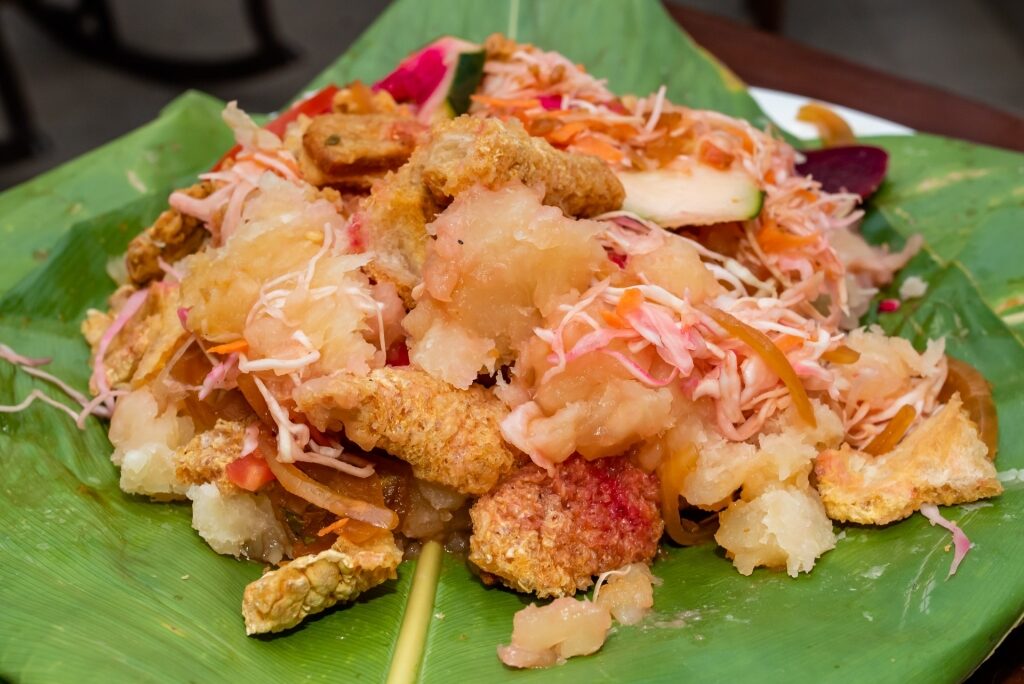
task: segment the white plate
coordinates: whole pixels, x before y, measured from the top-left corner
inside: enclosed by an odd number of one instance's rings
[[[781,128],[800,139],[813,139],[818,137],[814,126],[797,120],[795,115],[801,106],[813,100],[809,98],[780,91],[756,87],[749,87],[750,94],[769,117]],[[857,136],[888,135],[906,135],[914,133],[913,129],[879,117],[839,105],[823,102],[844,118]]]

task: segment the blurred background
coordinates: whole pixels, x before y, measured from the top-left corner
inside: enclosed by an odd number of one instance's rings
[[[289,100],[324,67],[345,50],[388,4],[385,0],[174,0],[0,0],[0,189],[9,187],[112,139],[154,118],[161,108],[185,88],[198,88],[224,99],[237,99],[243,108],[259,112],[272,111]],[[669,4],[695,18],[694,31],[704,15],[712,15],[702,28],[709,41],[731,28],[755,29],[850,61],[953,93],[1018,117],[1024,115],[1024,0],[677,0]]]

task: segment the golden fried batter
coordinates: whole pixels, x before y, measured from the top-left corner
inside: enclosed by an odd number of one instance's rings
[[[518,122],[462,116],[434,127],[429,143],[417,148],[407,164],[375,185],[361,213],[361,229],[366,233],[370,247],[379,253],[379,269],[388,271],[390,281],[413,287],[425,259],[427,235],[425,227],[454,196],[477,184],[495,188],[516,180],[530,186],[543,186],[545,204],[559,207],[568,216],[589,217],[620,208],[625,193],[618,179],[605,163],[595,157],[559,151],[542,139],[530,137]]]
[[[536,594],[540,597],[571,595],[590,586],[594,575],[635,562],[649,563],[653,558],[664,527],[657,506],[657,481],[622,457],[604,458],[591,462],[575,457],[558,466],[555,479],[534,464],[527,465],[477,501],[470,511],[473,526],[469,559],[485,573],[495,575],[506,585],[518,591]]]
[[[587,218],[620,208],[624,197],[622,185],[606,163],[596,157],[557,150],[543,139],[529,136],[517,120],[484,119],[462,116],[440,126],[433,132],[431,143],[418,150],[412,161],[421,164],[423,181],[439,202],[445,202],[477,183],[494,188],[516,179],[528,186],[542,185],[544,189],[544,204],[558,207],[568,216]]]
[[[224,470],[227,465],[240,457],[246,426],[243,422],[218,419],[213,428],[195,435],[187,444],[177,449],[174,455],[176,477],[181,481],[189,485],[214,482],[223,490],[237,488],[226,479]]]
[[[415,477],[449,486],[462,493],[478,495],[488,491],[516,466],[521,457],[503,442],[498,426],[506,412],[504,405],[489,391],[477,385],[462,391],[413,367],[386,367],[371,371],[368,376],[340,373],[309,381],[294,392],[297,408],[320,430],[337,430],[343,425],[347,437],[366,451],[378,447],[411,464]]]
[[[242,610],[248,635],[282,631],[295,626],[308,616],[323,611],[339,602],[350,601],[367,590],[397,576],[396,570],[403,556],[390,533],[382,533],[358,546],[342,537],[329,549],[313,555],[304,556],[264,575],[247,586],[243,597]]]
[[[394,169],[404,164],[418,144],[426,138],[427,129],[413,118],[386,114],[346,114],[332,113],[314,117],[303,135],[303,151],[320,170],[329,176],[350,174],[360,171]]]
[[[125,261],[129,278],[134,285],[142,286],[152,280],[162,278],[163,272],[159,265],[159,258],[170,264],[198,250],[208,235],[201,221],[195,217],[183,215],[173,208],[163,211],[153,224],[130,242],[125,255]],[[205,198],[213,192],[213,183],[203,181],[183,190],[185,194],[198,199]]]
[[[115,336],[109,346],[104,357],[104,365],[110,388],[130,386],[139,388],[157,375],[187,336],[178,316],[179,289],[176,284],[160,281],[151,284],[146,302]],[[110,309],[107,313],[89,309],[80,329],[95,354],[101,338],[127,300],[137,290],[130,286],[122,286],[110,297]],[[90,390],[94,392],[98,389],[90,384]]]
[[[817,458],[815,468],[819,492],[830,519],[865,524],[885,524],[908,517],[923,504],[954,505],[997,495],[1003,492],[993,464],[987,459],[987,448],[979,437],[977,429],[963,408],[959,395],[955,393],[946,406],[923,422],[901,443],[888,453],[876,457],[844,446],[840,449],[822,452]]]

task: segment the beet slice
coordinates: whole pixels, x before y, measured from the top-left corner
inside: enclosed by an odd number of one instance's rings
[[[827,148],[815,150],[801,150],[806,160],[796,165],[797,172],[811,177],[820,182],[826,192],[854,192],[864,199],[874,194],[884,179],[888,165],[888,155],[886,151],[876,146],[854,145]]]

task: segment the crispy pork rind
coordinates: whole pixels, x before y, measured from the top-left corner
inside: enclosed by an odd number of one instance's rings
[[[955,394],[945,406],[923,422],[893,450],[880,456],[873,456],[853,449],[846,445],[839,449],[826,451],[818,456],[815,467],[817,485],[830,519],[865,524],[885,524],[908,517],[924,504],[954,505],[997,495],[1003,492],[994,465],[987,457],[987,448],[962,405],[959,395]]]
[[[488,390],[477,385],[462,391],[414,367],[386,367],[373,370],[366,376],[338,373],[306,382],[293,393],[297,407],[319,430],[336,430],[343,426],[347,437],[365,450],[380,448],[410,464],[416,477],[451,487],[463,493],[478,495],[489,491],[502,476],[512,471],[522,457],[504,443],[498,427],[507,410]]]
[[[242,610],[248,635],[282,631],[295,626],[308,616],[321,612],[340,602],[352,601],[365,591],[397,576],[396,570],[403,556],[390,533],[383,533],[360,545],[356,545],[341,536],[331,549],[313,555],[303,556],[278,569],[270,571],[246,587],[243,599]]]
[[[103,361],[108,383],[111,388],[140,387],[154,378],[163,368],[187,336],[178,315],[180,289],[174,283],[156,282],[151,285],[145,303],[114,337],[107,349]],[[121,308],[136,290],[130,286],[122,286],[110,297],[110,309],[107,313],[90,308],[81,326],[82,333],[92,348],[92,358],[94,358],[104,333],[114,321]],[[97,389],[90,380],[90,390],[95,393]]]
[[[187,495],[192,502],[192,526],[215,552],[222,554],[270,563],[278,563],[289,550],[289,543],[287,533],[278,519],[267,495],[248,492],[236,487],[231,490],[224,489],[211,482],[189,487]]]
[[[635,562],[651,562],[664,527],[657,506],[657,483],[654,477],[645,473],[624,458],[616,457],[589,462],[579,457],[558,465],[554,479],[534,464],[525,466],[475,503],[470,512],[473,524],[469,560],[485,573],[496,576],[501,582],[518,591],[539,596],[569,596],[592,585],[594,575]]]
[[[303,135],[299,163],[305,180],[313,185],[322,186],[326,185],[345,189],[368,190],[373,181],[404,164],[417,146],[427,138],[427,128],[411,117],[388,114],[356,114],[332,113],[313,117]]]
[[[179,480],[190,485],[213,483],[228,493],[238,491],[237,487],[229,482],[225,474],[226,466],[241,456],[242,447],[246,426],[243,422],[218,419],[214,427],[196,435],[185,445],[175,452],[175,471]]]
[[[568,216],[591,217],[620,208],[625,192],[613,172],[599,158],[558,151],[543,140],[529,136],[517,121],[506,122],[496,119],[481,119],[464,116],[442,124],[433,130],[430,142],[418,148],[406,165],[377,185],[361,212],[360,225],[367,233],[371,248],[378,252],[378,269],[387,273],[388,279],[407,288],[414,287],[425,259],[428,237],[425,227],[454,197],[475,185],[497,188],[514,181],[543,188],[543,203],[560,208]]]
[[[161,213],[151,226],[137,236],[130,242],[125,255],[125,262],[130,282],[135,285],[142,286],[163,276],[163,271],[160,265],[161,260],[167,264],[172,264],[182,258],[199,250],[208,235],[201,221],[195,217],[184,215],[176,209],[170,208]],[[187,195],[197,199],[202,199],[210,195],[214,189],[212,182],[203,181],[181,191]]]

